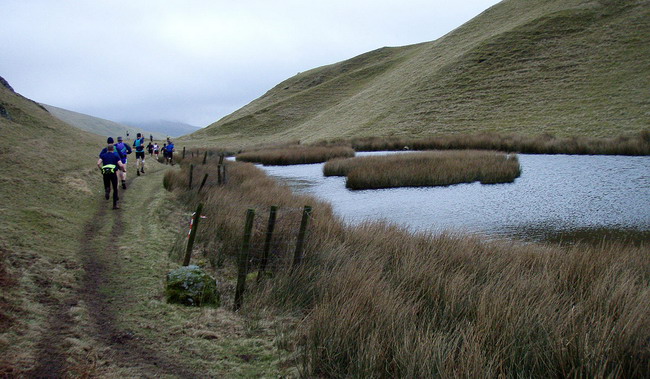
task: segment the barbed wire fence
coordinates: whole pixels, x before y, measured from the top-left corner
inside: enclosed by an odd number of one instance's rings
[[[183,261],[183,265],[189,265],[192,259],[206,258],[215,269],[223,267],[227,258],[234,259],[237,267],[237,281],[233,296],[233,310],[238,311],[242,306],[247,285],[259,283],[272,278],[280,272],[292,274],[303,262],[309,228],[314,222],[312,206],[294,207],[286,207],[272,206],[261,209],[247,209],[241,217],[246,219],[241,234],[241,244],[235,257],[226,250],[218,236],[203,239],[202,245],[194,249],[195,236],[209,234],[211,230],[199,227],[201,218],[218,217],[218,215],[201,214],[202,204],[199,204],[198,210],[190,215],[189,220],[183,220],[183,231],[174,244],[170,253],[170,258],[177,262]],[[227,298],[232,297],[228,293]]]

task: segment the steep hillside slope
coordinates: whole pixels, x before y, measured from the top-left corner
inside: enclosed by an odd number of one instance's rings
[[[45,104],[40,104],[45,108],[55,117],[63,121],[80,129],[104,136],[114,136],[112,137],[122,136],[126,137],[127,131],[134,139],[137,132],[141,132],[146,136],[153,135],[155,139],[165,139],[166,135],[164,133],[142,130],[135,126],[131,126],[100,118],[72,111]]]
[[[105,142],[104,138],[82,131],[55,118],[38,104],[15,93],[7,83],[0,77],[0,345],[0,351],[7,352],[0,359],[0,374],[11,376],[18,363],[6,364],[10,350],[28,361],[30,353],[37,350],[38,339],[32,337],[41,333],[40,328],[52,314],[52,309],[45,305],[54,303],[57,296],[65,296],[69,291],[71,261],[72,253],[78,250],[78,241],[83,224],[90,215],[83,209],[88,208],[92,193],[100,195],[102,186],[95,164],[99,146]]]
[[[563,135],[610,136],[641,130],[650,124],[650,103],[647,90],[650,86],[650,2],[630,0],[505,0],[484,12],[469,22],[436,41],[397,48],[384,48],[335,64],[314,69],[297,75],[279,84],[254,102],[187,138],[204,143],[211,140],[243,143],[292,139],[307,141],[340,137],[376,136],[424,136],[441,133],[493,131],[529,134],[551,133]]]
[[[149,130],[154,132],[154,138],[157,138],[156,133],[166,136],[173,137],[177,137],[195,132],[200,129],[199,127],[176,121],[160,120],[144,121],[140,122],[134,121],[128,121],[126,120],[122,123],[141,128],[144,130]],[[147,137],[149,132],[146,132]]]

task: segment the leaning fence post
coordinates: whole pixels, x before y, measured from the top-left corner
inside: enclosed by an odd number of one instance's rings
[[[208,173],[205,173],[204,177],[199,188],[198,192],[200,193],[206,182],[208,177]]]
[[[197,209],[192,218],[190,226],[191,228],[190,232],[186,251],[184,259],[183,266],[188,266],[190,261],[193,246],[200,218],[203,205],[202,203],[199,203]]]
[[[302,218],[296,246],[292,268],[292,270],[296,268],[301,262],[303,253],[304,243],[308,221],[311,215],[312,209],[310,206],[305,206],[303,210]]]
[[[221,164],[222,170],[222,179],[223,183],[221,184],[227,184],[226,166],[224,163],[222,166]]]
[[[277,206],[271,206],[270,211],[267,230],[262,259],[261,261],[257,279],[258,283],[260,281],[265,272],[268,261],[269,254],[272,237],[275,225],[276,216],[277,212]]]
[[[207,149],[204,154],[204,156],[202,164],[204,164],[205,166],[207,159],[208,153]]]
[[[247,212],[242,248],[238,258],[238,275],[233,310],[237,311],[242,307],[243,295],[245,288],[245,284],[247,272],[247,267],[250,244],[251,234],[255,212],[254,209],[248,209]]]
[[[184,145],[183,149],[182,158],[185,158],[186,151],[186,147]]]
[[[193,168],[194,168],[193,164],[190,165],[189,178],[189,187],[190,191],[192,189],[193,173]]]

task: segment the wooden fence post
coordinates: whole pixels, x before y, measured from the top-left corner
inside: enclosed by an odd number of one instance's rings
[[[199,188],[198,192],[200,193],[206,182],[208,177],[208,173],[205,173],[204,177]]]
[[[305,206],[303,210],[302,218],[296,246],[292,268],[292,270],[294,269],[301,263],[303,255],[304,242],[306,234],[307,225],[313,209],[309,206]]]
[[[207,149],[204,154],[204,156],[202,164],[205,165],[207,160],[208,153]]]
[[[245,288],[245,284],[247,272],[248,257],[249,253],[251,234],[255,212],[254,209],[248,209],[247,212],[242,248],[238,258],[238,275],[233,310],[237,311],[241,308],[243,300],[243,295]]]
[[[189,178],[189,190],[193,189],[192,188],[193,174],[193,168],[194,168],[193,164],[190,165]]]
[[[257,278],[258,283],[265,274],[266,267],[268,262],[269,255],[271,242],[274,229],[277,212],[277,206],[271,206],[270,211],[267,230],[262,259],[260,265],[260,266]]]
[[[191,222],[191,228],[190,232],[186,251],[184,259],[183,266],[188,266],[191,258],[192,249],[197,231],[203,205],[202,203],[199,203],[196,212],[195,212]]]
[[[183,149],[182,158],[185,158],[186,151],[186,147],[184,145]]]

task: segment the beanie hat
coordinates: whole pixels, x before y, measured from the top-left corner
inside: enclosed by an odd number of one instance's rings
[[[137,133],[137,136],[138,138],[141,137],[141,133]]]
[[[123,139],[122,136],[118,136],[117,139],[118,142],[122,142]]]
[[[114,143],[114,139],[112,137],[108,137],[107,140],[107,144],[112,144]]]

